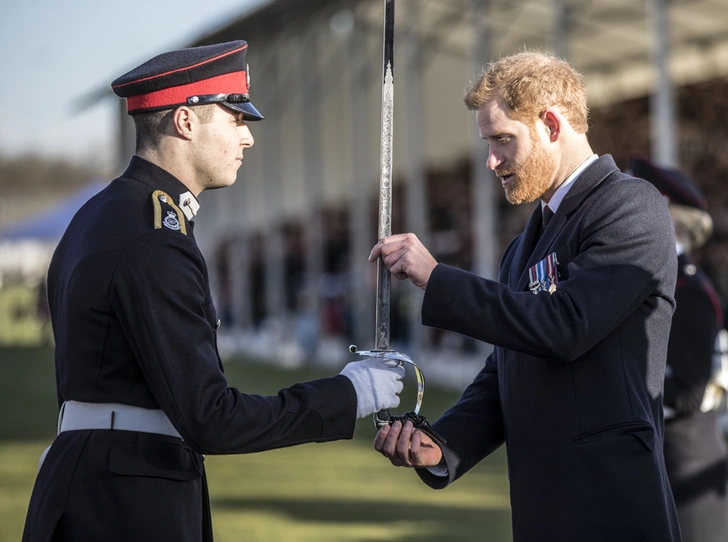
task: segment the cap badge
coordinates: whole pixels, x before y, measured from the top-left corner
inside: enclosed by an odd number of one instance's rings
[[[246,81],[248,92],[249,94],[250,90],[250,83],[251,85],[250,74],[249,66],[247,63],[246,65]]]
[[[167,211],[167,215],[163,221],[163,225],[168,228],[174,230],[179,230],[181,229],[179,221],[174,211]]]

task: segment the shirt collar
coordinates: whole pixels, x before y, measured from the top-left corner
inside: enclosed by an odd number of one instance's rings
[[[598,154],[593,154],[588,158],[578,167],[572,173],[558,188],[548,203],[549,209],[555,214],[561,202],[568,192],[573,183],[584,170],[593,162],[598,159]],[[548,204],[545,201],[541,200],[541,210]]]

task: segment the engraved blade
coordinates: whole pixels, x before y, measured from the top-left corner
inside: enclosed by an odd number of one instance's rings
[[[380,165],[381,171],[379,189],[379,211],[378,240],[391,235],[392,179],[393,135],[394,69],[394,0],[384,0],[383,72],[381,127]],[[390,306],[391,276],[386,266],[380,257],[377,270],[377,297],[375,331],[375,350],[389,350],[390,334]]]

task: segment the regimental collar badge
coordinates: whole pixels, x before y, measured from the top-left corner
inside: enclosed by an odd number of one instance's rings
[[[179,221],[174,211],[167,211],[167,216],[163,219],[162,224],[166,227],[173,230],[179,231],[181,228]]]
[[[536,294],[542,291],[547,291],[551,294],[555,293],[558,282],[558,263],[555,251],[529,269],[529,288],[532,293]]]
[[[200,206],[199,202],[195,196],[189,191],[187,191],[180,195],[178,200],[179,202],[179,207],[186,216],[188,220],[192,220],[195,217],[199,210]]]

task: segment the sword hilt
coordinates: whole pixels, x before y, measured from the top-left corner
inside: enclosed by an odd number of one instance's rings
[[[384,409],[379,411],[378,413],[374,414],[374,423],[377,429],[379,429],[386,425],[391,425],[393,417],[388,409]]]
[[[418,387],[416,403],[414,410],[410,412],[415,416],[418,415],[424,398],[425,380],[422,370],[405,354],[396,351],[386,350],[359,351],[357,345],[350,345],[348,350],[352,353],[364,357],[378,358],[395,361],[401,364],[408,364],[412,366],[415,371]],[[392,415],[388,409],[383,409],[374,415],[374,424],[378,429],[385,425],[390,425],[397,419],[401,419],[402,416]]]

